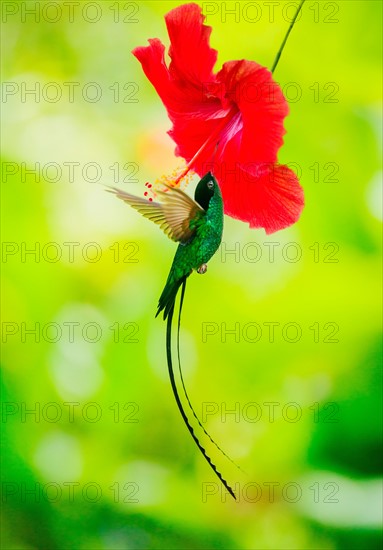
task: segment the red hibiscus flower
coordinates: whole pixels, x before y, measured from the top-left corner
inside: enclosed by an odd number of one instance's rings
[[[169,133],[177,145],[175,153],[187,161],[187,167],[176,182],[191,169],[201,177],[210,169],[216,177],[222,190],[225,214],[249,223],[251,227],[263,227],[268,234],[284,228],[298,220],[304,204],[303,191],[294,172],[287,167],[277,163],[277,153],[283,142],[284,129],[283,121],[288,113],[288,105],[279,86],[275,83],[269,70],[253,61],[228,61],[216,75],[213,71],[218,52],[210,47],[209,40],[212,28],[203,24],[204,17],[198,4],[186,4],[172,10],[165,16],[170,42],[169,54],[171,61],[168,68],[164,59],[165,48],[159,39],[149,39],[149,46],[134,48],[133,53],[140,62],[146,75],[155,88],[166,108],[173,126]]]

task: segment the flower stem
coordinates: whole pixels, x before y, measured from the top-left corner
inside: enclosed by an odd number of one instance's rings
[[[301,0],[301,2],[291,23],[285,37],[281,46],[278,52],[274,61],[274,63],[271,69],[271,73],[274,73],[286,43],[292,29],[295,23],[300,12],[305,1],[306,0]]]

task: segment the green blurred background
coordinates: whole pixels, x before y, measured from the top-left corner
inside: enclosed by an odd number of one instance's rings
[[[163,15],[180,2],[147,1],[83,3],[3,2],[2,45],[2,223],[3,255],[2,452],[2,549],[376,549],[380,543],[381,491],[381,387],[380,374],[381,298],[380,127],[381,3],[376,1],[306,2],[301,18],[291,36],[275,75],[291,102],[281,160],[299,170],[307,204],[298,224],[271,236],[226,218],[223,243],[204,278],[191,277],[183,314],[182,347],[185,376],[194,407],[214,437],[247,474],[240,473],[204,440],[215,463],[238,492],[238,503],[227,497],[188,435],[175,405],[167,375],[163,322],[153,316],[176,247],[160,231],[103,189],[103,184],[115,184],[141,195],[145,185],[180,165],[166,131],[171,126],[161,103],[130,51],[155,36],[168,44]],[[247,58],[270,67],[293,14],[295,2],[276,2],[273,18],[264,2],[201,2],[213,28],[212,45],[219,50],[217,69],[227,60]]]

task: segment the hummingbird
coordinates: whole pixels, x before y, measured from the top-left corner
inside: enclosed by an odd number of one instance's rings
[[[183,407],[178,391],[174,374],[172,356],[172,322],[177,295],[181,287],[181,294],[178,319],[177,343],[179,368],[184,394],[195,418],[205,433],[216,446],[229,460],[233,462],[211,437],[200,421],[193,408],[186,390],[181,369],[179,347],[179,338],[181,315],[187,280],[194,270],[199,274],[205,274],[207,270],[207,264],[220,246],[222,239],[224,217],[222,195],[218,182],[210,171],[200,179],[195,190],[194,200],[182,190],[165,184],[165,191],[158,191],[161,202],[147,200],[113,187],[107,189],[135,209],[145,217],[156,223],[172,241],[179,242],[166,283],[159,299],[156,317],[163,311],[163,319],[167,320],[166,343],[168,370],[173,393],[179,410],[185,424],[197,446],[212,469],[231,495],[236,498],[232,489],[213,463],[198,439]]]

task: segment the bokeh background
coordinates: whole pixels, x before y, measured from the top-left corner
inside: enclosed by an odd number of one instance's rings
[[[181,332],[183,363],[190,396],[207,429],[247,474],[241,473],[210,444],[208,452],[238,493],[238,503],[227,497],[194,445],[177,411],[167,375],[163,321],[153,316],[176,247],[153,225],[104,190],[103,184],[114,184],[142,196],[144,184],[180,166],[166,132],[170,126],[163,106],[130,51],[153,36],[168,42],[163,15],[180,2],[2,2],[2,237],[3,241],[2,466],[2,549],[378,549],[381,509],[381,348],[380,80],[382,3],[375,1],[307,1],[275,74],[291,102],[280,160],[298,169],[306,197],[306,208],[296,226],[270,236],[226,218],[223,243],[204,278],[190,277]],[[264,2],[201,2],[213,28],[212,45],[219,50],[218,69],[226,60],[247,58],[270,67],[294,12],[295,2],[276,2],[273,18]]]

